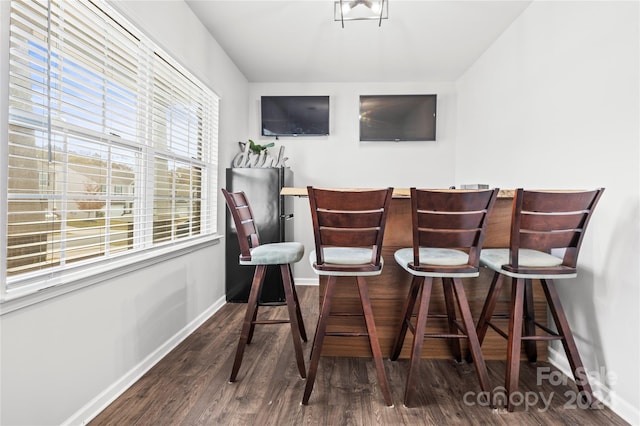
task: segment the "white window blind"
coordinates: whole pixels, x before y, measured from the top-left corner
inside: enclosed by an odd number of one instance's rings
[[[216,232],[218,97],[103,2],[68,0],[11,1],[10,22],[7,202],[6,277],[3,299],[29,279],[43,277],[41,286],[46,286],[46,277],[75,266],[88,264]]]

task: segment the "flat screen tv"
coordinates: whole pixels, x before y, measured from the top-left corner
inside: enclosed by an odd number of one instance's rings
[[[261,127],[263,136],[323,136],[329,134],[329,96],[261,96]]]
[[[360,96],[360,141],[436,141],[436,114],[437,94],[415,94],[413,95],[374,95]]]

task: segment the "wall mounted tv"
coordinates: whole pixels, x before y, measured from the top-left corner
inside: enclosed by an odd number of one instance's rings
[[[360,141],[436,141],[436,114],[437,94],[414,94],[412,95],[374,95],[360,96]]]
[[[323,136],[329,134],[329,96],[261,96],[261,127],[263,136]]]

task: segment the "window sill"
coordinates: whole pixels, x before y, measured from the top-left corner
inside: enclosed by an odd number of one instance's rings
[[[217,234],[166,246],[154,248],[119,258],[106,259],[105,261],[65,271],[52,282],[44,288],[35,288],[42,286],[36,283],[8,291],[4,300],[0,301],[0,316],[101,282],[156,264],[181,256],[208,246],[219,244],[222,235]]]

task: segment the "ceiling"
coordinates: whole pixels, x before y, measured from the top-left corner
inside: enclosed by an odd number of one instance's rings
[[[242,0],[186,0],[186,2],[250,82],[322,82],[455,81],[496,39],[520,14],[532,2],[513,0],[486,1],[430,0],[389,0],[389,18],[379,27],[377,21],[349,21],[342,24],[333,20],[333,0],[254,1]]]

